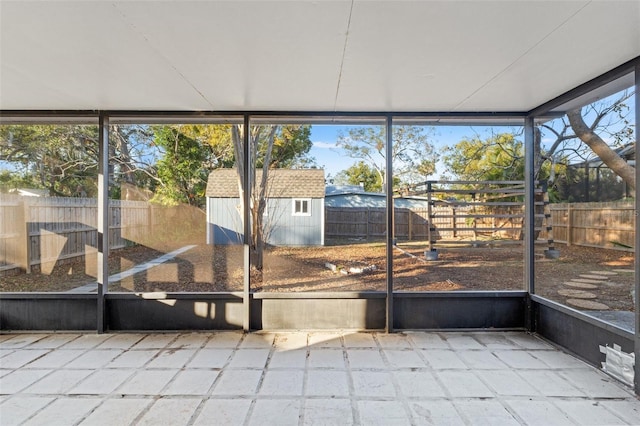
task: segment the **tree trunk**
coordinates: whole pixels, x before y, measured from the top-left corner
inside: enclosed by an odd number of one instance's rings
[[[602,161],[608,167],[621,178],[631,187],[635,190],[635,168],[631,166],[621,157],[585,123],[582,116],[581,109],[577,109],[567,112],[567,116],[571,125],[575,133]]]
[[[241,201],[241,212],[245,211],[244,200],[242,195],[244,190],[250,190],[250,205],[251,235],[247,237],[250,243],[251,263],[252,268],[259,271],[263,269],[264,235],[264,213],[266,206],[269,167],[276,133],[279,126],[272,126],[267,137],[267,144],[263,160],[262,175],[260,182],[255,179],[256,173],[256,156],[262,132],[258,129],[255,134],[250,134],[249,147],[244,147],[243,140],[240,130],[240,126],[232,126],[232,137],[236,159],[236,167],[238,175],[238,184]],[[251,187],[243,181],[243,167],[242,163],[243,153],[246,148],[250,149],[249,171]]]

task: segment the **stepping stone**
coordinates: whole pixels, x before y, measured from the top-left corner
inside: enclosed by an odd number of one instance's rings
[[[632,269],[615,269],[612,271],[616,272],[623,273],[634,273],[634,270]]]
[[[609,276],[617,275],[617,273],[612,271],[590,271],[590,273],[598,275],[602,275]]]
[[[586,274],[582,274],[581,273],[580,278],[592,279],[597,280],[607,280],[608,278],[608,277],[600,275],[592,275]]]
[[[576,282],[570,281],[572,282],[566,282],[563,284],[572,287],[583,289],[596,289],[599,287],[593,284],[580,282]]]
[[[575,278],[570,281],[575,282],[582,283],[595,284],[601,284],[605,281],[601,280],[598,280],[582,278]]]
[[[562,296],[580,299],[594,299],[598,296],[596,294],[581,290],[565,289],[560,289],[562,290],[558,290],[558,294],[562,295]]]
[[[576,307],[588,310],[610,310],[609,306],[602,303],[589,300],[579,299],[567,299],[566,304]]]

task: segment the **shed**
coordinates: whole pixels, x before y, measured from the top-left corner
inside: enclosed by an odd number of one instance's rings
[[[267,187],[267,199],[264,222],[264,234],[266,243],[274,245],[290,246],[324,245],[324,210],[325,186],[324,169],[270,169]],[[207,226],[207,244],[242,244],[242,219],[241,204],[238,187],[238,178],[236,169],[216,169],[209,174],[206,194]],[[256,182],[261,181],[263,171],[259,169],[256,173]]]
[[[330,185],[326,187],[326,195],[325,202],[327,207],[344,208],[386,208],[386,193],[365,192],[360,186],[354,185]],[[428,205],[428,201],[425,197],[413,196],[406,196],[404,197],[394,197],[394,207],[408,209],[426,209]]]

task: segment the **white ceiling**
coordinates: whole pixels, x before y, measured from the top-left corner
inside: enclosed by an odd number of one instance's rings
[[[640,0],[622,1],[353,1],[19,1],[0,0],[0,109],[93,110],[250,111],[410,111],[447,112],[528,111],[566,91],[640,55]]]

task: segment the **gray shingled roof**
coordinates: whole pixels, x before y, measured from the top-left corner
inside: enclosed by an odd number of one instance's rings
[[[271,169],[269,172],[269,184],[267,192],[267,197],[272,198],[324,198],[325,192],[325,185],[324,170],[320,169]],[[236,169],[216,169],[210,173],[207,185],[206,196],[213,198],[239,198],[238,181]],[[256,180],[260,181],[262,174],[262,170],[258,170]]]

